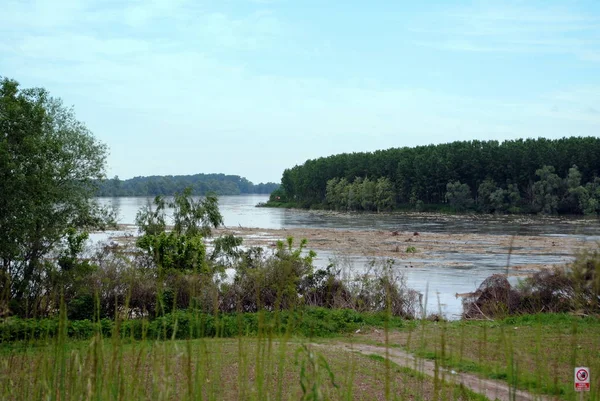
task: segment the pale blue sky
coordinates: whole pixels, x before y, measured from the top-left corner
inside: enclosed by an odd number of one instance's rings
[[[128,178],[136,175],[209,173],[218,172],[243,175],[253,181],[279,181],[283,170],[308,159],[339,153],[475,139],[498,139],[600,135],[600,1],[410,1],[240,0],[203,1],[199,0],[93,1],[61,0],[0,0],[0,75],[18,80],[24,87],[43,86],[75,108],[76,114],[110,149],[107,174]]]

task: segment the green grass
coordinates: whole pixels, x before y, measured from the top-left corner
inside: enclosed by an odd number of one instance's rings
[[[596,372],[600,372],[600,319],[593,317],[584,318],[565,314],[542,314],[508,318],[497,322],[481,322],[469,321],[433,323],[424,321],[418,328],[403,330],[392,335],[393,342],[424,358],[437,360],[443,365],[459,371],[476,373],[486,377],[505,381],[516,384],[520,388],[539,393],[557,395],[568,399],[573,397],[573,367],[578,366],[587,366]],[[596,382],[589,399],[598,399],[600,381],[596,376]]]
[[[92,400],[248,400],[327,399],[336,400],[369,399],[377,400],[408,399],[478,400],[483,398],[458,385],[448,384],[412,369],[398,366],[380,355],[362,355],[326,345],[340,340],[406,349],[421,357],[438,361],[440,366],[503,381],[523,389],[568,400],[576,400],[572,382],[573,366],[589,366],[592,372],[592,392],[586,395],[586,401],[600,399],[600,344],[600,319],[562,314],[529,315],[496,321],[468,321],[450,322],[408,321],[388,317],[383,313],[372,314],[320,308],[308,308],[294,312],[269,312],[211,316],[182,311],[151,320],[137,320],[133,329],[131,321],[69,322],[64,319],[28,320],[10,318],[0,325],[3,341],[0,347],[0,400],[48,399],[53,400],[87,399]]]
[[[120,322],[118,329],[120,337],[136,339],[181,339],[211,337],[229,338],[241,335],[252,336],[262,332],[281,335],[289,331],[300,337],[332,337],[344,333],[349,333],[366,326],[382,328],[386,325],[393,328],[399,328],[408,323],[399,317],[387,317],[385,313],[362,313],[348,309],[331,309],[315,307],[292,311],[230,314],[214,315],[184,311],[178,311],[153,319],[133,319]],[[59,318],[41,319],[22,319],[14,317],[3,320],[0,326],[0,338],[4,344],[17,341],[26,341],[53,338],[59,334],[60,324]],[[87,339],[92,337],[99,331],[106,337],[111,335],[117,328],[115,321],[107,319],[94,322],[89,320],[69,321],[65,323],[66,336],[75,339]]]
[[[26,352],[4,352],[0,366],[0,400],[28,400],[37,399],[60,400],[264,400],[297,400],[301,399],[330,400],[434,399],[453,400],[481,400],[480,396],[454,385],[437,382],[412,370],[388,364],[384,360],[320,347],[316,348],[299,341],[289,341],[284,337],[243,337],[236,339],[209,339],[123,342],[119,338],[103,339],[98,335],[90,340],[80,341],[55,339],[52,344],[30,349]]]

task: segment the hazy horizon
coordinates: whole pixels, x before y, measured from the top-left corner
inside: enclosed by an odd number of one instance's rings
[[[444,143],[459,140],[499,140],[542,137],[599,136],[600,125],[600,1],[495,1],[369,2],[258,0],[226,0],[220,1],[164,0],[115,2],[111,0],[20,1],[4,0],[0,20],[0,75],[19,81],[23,87],[44,87],[75,109],[76,115],[110,150],[106,175],[128,179],[136,176],[222,173],[243,176],[254,183],[279,182],[284,169],[314,158],[340,153]]]

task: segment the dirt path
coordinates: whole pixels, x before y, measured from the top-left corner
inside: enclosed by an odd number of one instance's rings
[[[453,382],[457,384],[461,384],[475,392],[484,395],[490,400],[511,401],[530,401],[539,400],[544,401],[550,399],[543,396],[532,394],[528,392],[511,388],[506,382],[482,378],[472,374],[457,372],[438,367],[437,377],[448,382]],[[400,366],[410,368],[432,377],[436,377],[436,367],[433,361],[415,357],[414,355],[400,349],[366,344],[331,343],[329,344],[312,344],[316,347],[321,347],[336,348],[348,352],[357,352],[366,355],[374,354],[387,358]]]

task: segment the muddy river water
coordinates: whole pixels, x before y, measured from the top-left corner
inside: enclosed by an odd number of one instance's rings
[[[404,274],[408,286],[423,293],[426,299],[428,312],[440,312],[450,319],[458,318],[462,310],[461,298],[455,294],[473,291],[487,277],[495,273],[508,274],[511,282],[516,283],[518,279],[538,269],[568,263],[579,249],[596,246],[600,238],[600,222],[596,219],[570,218],[548,218],[524,216],[490,216],[468,215],[453,216],[411,213],[393,214],[339,213],[330,212],[263,208],[254,205],[267,200],[265,195],[220,196],[219,203],[225,226],[220,232],[231,232],[244,237],[246,245],[272,247],[275,241],[290,236],[309,239],[309,248],[317,252],[316,266],[325,266],[333,261],[347,273],[362,271],[369,262],[392,259],[396,268]],[[98,198],[101,204],[114,206],[117,210],[119,223],[128,231],[133,232],[136,212],[151,199],[140,197]],[[104,239],[104,235],[97,235],[95,239]]]

